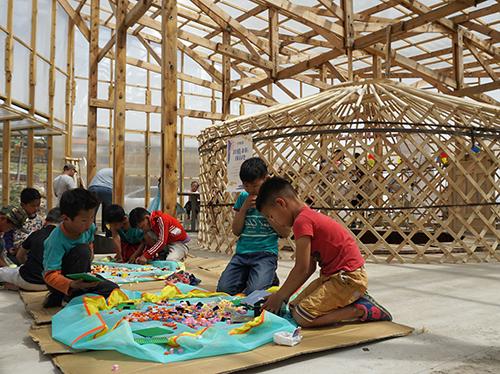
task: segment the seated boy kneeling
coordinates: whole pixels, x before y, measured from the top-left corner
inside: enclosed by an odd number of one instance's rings
[[[266,289],[279,284],[276,272],[278,264],[278,233],[285,238],[290,231],[272,224],[255,208],[255,203],[259,189],[268,177],[267,167],[262,159],[256,157],[243,161],[240,170],[240,177],[245,191],[241,192],[233,208],[235,213],[232,225],[232,232],[239,237],[236,247],[236,253],[231,259],[218,281],[217,292],[223,292],[233,295],[240,293],[249,294],[256,290]]]
[[[155,234],[153,237],[157,238],[156,242],[148,246],[136,260],[137,264],[145,264],[150,260],[155,259],[173,261],[183,261],[187,256],[189,249],[187,245],[190,239],[180,222],[175,218],[167,214],[160,211],[155,211],[151,213],[147,210],[139,207],[132,210],[129,215],[129,222],[132,227],[141,229],[144,233],[146,239],[152,236],[148,235],[151,231]]]
[[[137,257],[141,255],[144,247],[144,232],[138,228],[133,228],[130,224],[129,219],[124,210],[120,205],[112,204],[105,209],[103,215],[106,222],[111,232],[116,255],[115,260],[118,262],[134,262]]]
[[[391,314],[366,294],[368,281],[363,258],[353,236],[341,225],[329,217],[313,210],[300,200],[289,182],[282,178],[274,177],[265,182],[260,189],[256,204],[257,208],[271,222],[293,228],[296,244],[295,265],[285,282],[278,292],[269,296],[263,305],[264,309],[276,313],[295,291],[300,288],[315,271],[317,261],[321,269],[320,277],[307,286],[289,305],[293,317],[301,327],[314,327],[330,325],[338,322],[352,320],[371,321],[392,320]]]
[[[48,238],[44,242],[44,255],[43,259],[44,271],[44,279],[50,291],[44,303],[44,307],[50,307],[61,306],[63,300],[68,301],[74,297],[88,293],[92,293],[107,297],[118,285],[104,279],[100,282],[86,282],[82,280],[75,280],[69,279],[64,275],[79,273],[87,273],[91,271],[91,264],[93,257],[93,244],[96,227],[94,223],[94,219],[98,202],[90,192],[82,188],[77,188],[63,193],[60,202],[60,208],[62,219],[62,223],[52,231]]]

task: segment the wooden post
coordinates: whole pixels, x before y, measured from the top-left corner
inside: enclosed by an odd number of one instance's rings
[[[29,111],[32,116],[35,112],[35,99],[36,77],[36,34],[37,24],[38,2],[37,0],[32,0],[31,25],[31,39],[30,43],[31,49],[30,55],[29,74]],[[27,186],[31,188],[34,184],[34,154],[35,150],[34,143],[34,129],[28,129],[27,139],[28,137],[27,146]]]
[[[386,36],[385,57],[385,77],[389,79],[391,67],[392,52],[391,47],[391,38],[392,28],[390,24],[386,29]]]
[[[381,59],[379,56],[375,55],[372,56],[372,61],[373,77],[374,79],[378,79],[382,78],[382,66]]]
[[[280,48],[279,35],[278,12],[275,8],[269,8],[269,32],[270,60],[272,63],[271,77],[276,79],[279,66],[279,46]]]
[[[124,176],[125,150],[125,131],[126,109],[126,54],[127,28],[125,25],[115,32],[116,41],[115,46],[115,83],[114,106],[114,142],[113,165],[113,202],[123,206],[124,202],[125,174]],[[123,24],[127,13],[128,0],[118,0],[116,8],[115,15],[117,25]]]
[[[222,87],[222,110],[223,118],[226,119],[230,113],[230,101],[231,87],[230,78],[231,62],[230,57],[224,54],[222,58],[222,74],[223,78]],[[231,39],[230,32],[224,29],[222,38],[223,46],[231,47],[230,46]]]
[[[46,193],[47,205],[47,209],[50,210],[53,206],[53,182],[52,178],[53,176],[53,135],[48,135],[47,138],[47,186]]]
[[[458,26],[456,30],[453,34],[453,39],[452,37],[453,45],[453,56],[454,76],[456,83],[456,89],[459,90],[463,88],[464,84],[464,73],[463,50],[463,31],[462,27]]]
[[[92,99],[97,99],[98,95],[98,64],[99,42],[100,0],[91,0],[91,6],[90,29],[89,56],[89,76],[88,97],[87,140],[87,185],[90,183],[96,172],[97,162],[97,107],[90,105]]]
[[[346,52],[348,59],[348,80],[353,82],[353,66],[352,55],[354,39],[353,16],[353,0],[343,0],[341,1],[344,19],[343,21],[344,27],[344,44]]]
[[[150,170],[149,163],[151,150],[150,137],[151,115],[148,111],[146,114],[146,120],[145,145],[145,200],[144,205],[146,208],[149,206],[150,198]],[[146,88],[145,101],[146,105],[151,105],[150,71],[148,69],[146,72]],[[147,61],[150,62],[151,58],[150,52],[148,50],[147,55]]]
[[[65,146],[65,157],[68,158],[72,157],[72,149],[73,111],[73,91],[74,69],[74,35],[75,25],[71,18],[68,18],[68,32],[67,36],[68,40],[67,49],[67,73],[68,75],[66,83],[66,112],[65,119],[66,125]]]
[[[179,191],[182,193],[184,190],[184,129],[184,116],[180,116],[180,137],[179,144],[180,148],[179,153],[180,158],[179,163],[179,172],[180,170],[179,179]],[[181,110],[185,109],[184,83],[184,81],[181,81],[180,86],[180,99],[179,106]],[[181,58],[180,60],[181,64],[180,71],[184,74],[184,68],[185,56],[184,52],[181,52]],[[184,196],[180,194],[180,202],[181,206],[184,206]]]
[[[5,72],[5,86],[6,98],[5,103],[10,106],[11,102],[12,75],[13,39],[13,0],[8,0],[7,9],[7,36],[5,42],[5,64],[4,68]],[[2,205],[8,205],[10,194],[10,169],[11,147],[11,140],[10,121],[4,121],[3,126],[2,150],[3,154],[2,165]]]
[[[177,194],[177,74],[177,0],[162,0],[162,100],[161,111],[162,133],[162,171],[161,190],[162,210],[172,215],[175,215],[176,200]]]
[[[49,99],[49,124],[52,126],[54,122],[54,111],[55,89],[55,67],[56,45],[56,30],[57,0],[52,0],[51,7],[51,22],[50,45],[50,55],[49,78],[49,87],[48,91]],[[53,190],[52,186],[53,170],[53,140],[52,136],[48,136],[47,153],[47,197],[47,207],[50,208],[53,206]]]

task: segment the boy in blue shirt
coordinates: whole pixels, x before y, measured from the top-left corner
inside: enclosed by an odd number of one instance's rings
[[[66,277],[67,274],[84,273],[90,272],[93,255],[93,244],[96,227],[94,223],[95,213],[99,203],[92,193],[82,188],[77,188],[63,193],[60,202],[60,207],[62,222],[58,227],[54,229],[44,242],[43,264],[44,268],[44,280],[50,292],[44,303],[44,308],[61,306],[63,300],[68,301],[74,297],[89,293],[93,293],[107,297],[118,286],[112,282],[105,280],[98,282],[88,282],[81,280],[73,280]]]
[[[235,212],[232,228],[233,233],[239,237],[236,248],[236,252],[220,277],[217,288],[217,292],[223,292],[233,295],[240,293],[249,294],[256,290],[265,289],[279,284],[276,272],[278,261],[278,236],[287,237],[290,231],[283,227],[273,227],[267,220],[255,207],[255,203],[259,189],[268,177],[267,167],[261,158],[254,157],[243,162],[240,169],[240,177],[245,191],[241,192],[233,208]]]

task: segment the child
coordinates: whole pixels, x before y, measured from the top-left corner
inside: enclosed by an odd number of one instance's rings
[[[38,190],[31,188],[26,188],[21,191],[20,197],[21,203],[21,207],[26,213],[28,217],[22,228],[19,228],[6,234],[4,238],[6,246],[8,258],[12,263],[18,264],[16,257],[17,251],[21,248],[22,244],[31,233],[42,228],[43,224],[43,220],[37,213],[40,207],[41,201],[41,196]]]
[[[47,289],[46,285],[43,279],[43,265],[44,241],[61,221],[61,216],[59,208],[53,208],[47,215],[43,228],[32,233],[26,239],[17,253],[18,262],[24,264],[17,268],[4,267],[0,269],[0,282],[6,282],[13,286],[14,289],[20,288],[27,291],[43,291]]]
[[[96,227],[93,223],[98,202],[92,193],[82,188],[77,188],[63,193],[60,202],[60,209],[62,217],[62,224],[54,229],[44,243],[44,256],[43,260],[44,270],[44,279],[50,292],[44,303],[44,307],[61,306],[63,299],[67,301],[74,297],[87,293],[93,293],[107,297],[118,285],[104,279],[100,282],[87,282],[80,280],[72,280],[64,276],[69,274],[90,272],[93,255],[93,243]]]
[[[124,210],[120,205],[112,204],[105,209],[104,216],[112,235],[116,255],[115,260],[119,262],[134,262],[136,258],[142,253],[144,236],[143,231],[137,228],[132,228],[128,218]]]
[[[142,254],[136,259],[136,263],[145,264],[149,261],[157,257],[162,260],[177,261],[183,261],[187,255],[189,249],[186,244],[190,239],[183,227],[177,219],[167,214],[160,211],[155,211],[151,213],[145,209],[139,207],[132,210],[129,215],[129,219],[130,225],[134,228],[140,228],[147,237],[149,231],[153,231],[157,238],[156,242],[144,250]]]
[[[4,251],[5,249],[3,237],[4,233],[11,231],[15,229],[20,229],[28,217],[25,211],[21,208],[16,207],[12,206],[7,206],[0,209],[0,266],[4,267],[9,265],[7,262],[7,255]]]
[[[217,291],[234,295],[242,292],[248,295],[254,291],[268,288],[279,283],[276,273],[278,258],[278,235],[266,218],[255,209],[255,203],[259,189],[268,177],[267,167],[261,158],[254,157],[243,162],[240,169],[240,177],[245,191],[241,192],[233,208],[235,213],[232,225],[232,232],[239,237],[236,248],[236,252],[219,279]],[[279,228],[281,236],[288,236],[288,231]]]
[[[321,269],[320,276],[301,292],[289,305],[293,317],[300,326],[307,327],[327,326],[341,321],[352,320],[370,321],[379,320],[392,320],[391,315],[366,294],[367,286],[367,276],[364,266],[364,260],[354,239],[346,229],[333,219],[311,209],[300,200],[289,182],[279,177],[274,177],[265,182],[260,189],[256,204],[258,210],[271,222],[293,228],[296,244],[296,253],[295,265],[285,282],[278,292],[269,296],[263,305],[264,309],[276,313],[297,289],[302,286],[315,271],[317,261]]]

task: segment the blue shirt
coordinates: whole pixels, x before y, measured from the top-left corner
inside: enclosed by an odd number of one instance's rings
[[[277,255],[278,253],[278,236],[265,217],[255,208],[249,208],[246,213],[243,229],[237,242],[236,251],[237,254],[245,254],[259,252],[271,252]],[[244,202],[249,196],[248,192],[244,191],[240,193],[240,194],[233,208],[237,211],[242,207]]]
[[[93,242],[96,229],[95,223],[94,225],[93,223],[89,230],[83,233],[76,239],[71,239],[64,235],[60,226],[54,229],[44,242],[44,247],[43,266],[45,272],[50,271],[61,270],[63,256],[72,250],[71,249],[80,244],[89,244]]]
[[[105,168],[100,170],[99,170],[94,177],[89,185],[89,189],[91,187],[102,187],[112,189],[113,187],[113,169],[111,168]]]

